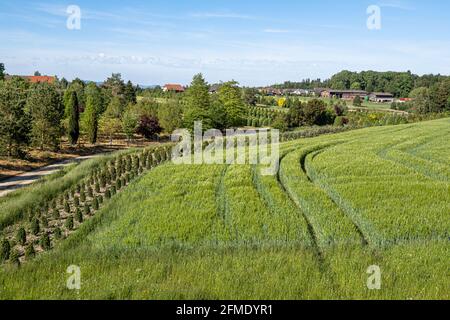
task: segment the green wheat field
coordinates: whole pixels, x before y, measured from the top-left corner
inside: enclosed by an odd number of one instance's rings
[[[0,200],[0,227],[5,236],[10,237],[20,259],[20,266],[5,262],[0,268],[0,299],[450,299],[450,119],[395,126],[377,127],[281,143],[279,173],[275,176],[262,176],[258,165],[174,165],[169,160],[153,167],[143,157],[135,179],[123,179],[104,200],[94,214],[86,211],[82,222],[66,223],[76,211],[73,201],[81,191],[75,190],[59,202],[52,201],[84,179],[96,181],[102,167],[114,160],[115,155],[87,161]],[[14,243],[18,227],[28,231],[39,218],[42,228],[26,241],[37,251],[34,258],[24,258],[25,245]],[[81,290],[69,290],[66,285],[69,265],[80,266]],[[367,288],[368,268],[373,265],[380,266],[381,286],[378,291]],[[42,253],[37,242],[40,232],[50,233],[51,249]],[[34,204],[42,199],[53,204],[45,208],[54,215],[31,212]],[[85,202],[96,208],[96,193],[105,195],[108,182],[87,196]],[[54,214],[54,210],[63,210],[65,200],[69,209],[65,214]],[[124,158],[136,151],[126,151],[119,155]],[[55,234],[56,227],[63,235]]]

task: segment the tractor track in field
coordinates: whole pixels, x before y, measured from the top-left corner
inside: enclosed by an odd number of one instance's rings
[[[228,219],[229,215],[229,210],[226,196],[225,183],[225,177],[228,171],[230,165],[227,164],[222,170],[219,181],[215,191],[216,203],[216,213],[219,218],[222,222],[224,224],[225,228],[229,228],[229,223]]]
[[[396,151],[394,148],[402,144],[402,143],[410,141],[410,138],[406,138],[396,142],[390,144],[377,152],[376,151],[376,155],[380,158],[384,160],[392,162],[405,168],[415,172],[425,177],[435,181],[448,182],[448,178],[447,177],[425,171],[421,168],[410,163],[402,162],[392,157],[388,154],[391,150]],[[415,150],[423,146],[432,143],[436,139],[441,137],[441,135],[436,135],[427,137],[425,142],[416,145],[411,150]],[[413,151],[408,151],[412,148],[409,148],[405,150],[398,149],[397,151],[410,156],[419,160],[434,162],[428,159],[415,155]],[[447,165],[442,163],[440,164]]]
[[[301,215],[305,221],[307,225],[307,229],[310,237],[313,249],[318,259],[320,267],[325,268],[325,258],[323,253],[318,243],[317,237],[314,228],[311,223],[311,222],[299,204],[295,200],[287,189],[285,185],[284,185],[280,176],[281,164],[284,158],[291,153],[299,149],[296,149],[290,150],[284,154],[280,157],[279,162],[280,166],[277,172],[276,177],[277,182],[282,190],[287,196],[290,200],[292,204],[296,207]]]
[[[306,163],[308,156],[312,156],[311,160],[314,160],[315,157],[322,153],[326,151],[327,147],[328,148],[332,146],[328,146],[324,148],[310,153],[305,154],[305,156],[301,158],[301,168],[302,170],[308,178],[308,180],[323,191],[337,208],[339,208],[342,213],[350,220],[361,239],[362,246],[367,246],[369,243],[364,234],[364,233],[357,223],[356,223],[346,211],[345,209],[341,207],[337,201],[323,188],[321,184],[317,183],[317,182],[311,175],[308,171]],[[332,145],[335,146],[337,145]]]

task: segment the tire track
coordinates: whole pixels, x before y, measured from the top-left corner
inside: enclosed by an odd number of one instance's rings
[[[301,166],[302,170],[308,178],[309,181],[321,189],[327,194],[329,199],[333,202],[336,207],[338,207],[351,222],[353,225],[356,231],[359,235],[361,239],[361,244],[366,247],[369,243],[364,233],[360,227],[352,218],[346,211],[328,192],[325,187],[323,188],[322,184],[317,182],[312,176],[309,171],[306,162],[309,156],[311,156],[311,162],[317,156],[325,151],[325,150],[330,147],[326,147],[326,148],[310,153],[305,154],[305,156],[301,158]]]

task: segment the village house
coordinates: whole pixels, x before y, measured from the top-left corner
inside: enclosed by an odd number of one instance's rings
[[[213,94],[218,92],[221,86],[220,84],[214,84],[210,86],[209,91],[210,94]]]
[[[373,102],[382,103],[393,103],[394,101],[394,95],[390,93],[382,93],[374,92],[376,93],[371,93],[369,96],[369,100]]]
[[[166,92],[173,92],[180,93],[185,91],[185,89],[182,85],[178,84],[166,84],[165,86],[164,84],[163,91]]]

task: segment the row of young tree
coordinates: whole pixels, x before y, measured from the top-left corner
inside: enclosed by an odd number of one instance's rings
[[[145,172],[170,159],[170,147],[160,147],[155,149],[144,149],[133,154],[119,155],[109,161],[93,169],[85,179],[53,196],[41,199],[39,203],[33,203],[29,208],[23,208],[19,220],[1,235],[0,246],[0,264],[7,261],[18,266],[24,261],[31,259],[39,252],[50,250],[57,242],[64,239],[76,229],[85,221],[95,215],[105,201],[107,201],[133,180]]]

